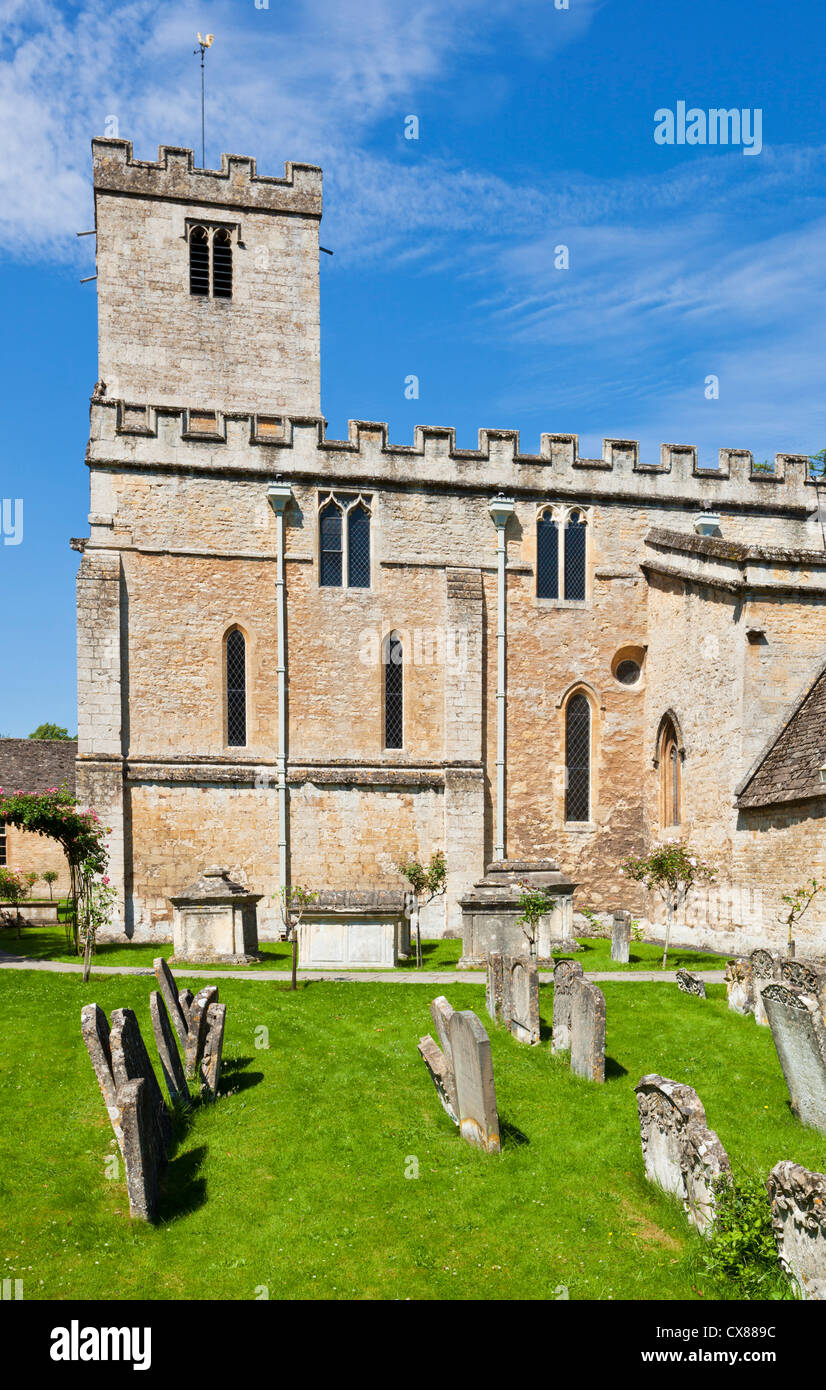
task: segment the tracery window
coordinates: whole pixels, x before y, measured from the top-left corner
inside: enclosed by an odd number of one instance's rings
[[[659,756],[660,788],[660,817],[662,829],[681,825],[681,760],[678,737],[673,720],[667,717],[664,721],[660,737]]]
[[[337,492],[326,495],[319,509],[319,582],[322,587],[346,587],[350,589],[369,589],[371,585],[371,498],[362,494]]]
[[[200,223],[188,226],[187,233],[189,245],[189,283],[191,296],[232,299],[233,272],[232,229],[225,227],[214,227]]]
[[[230,746],[245,746],[247,741],[247,705],[246,640],[239,628],[233,628],[227,635],[225,643],[225,659],[227,743]]]
[[[572,695],[566,706],[565,717],[566,793],[565,802],[565,818],[567,822],[586,822],[590,821],[591,795],[591,705],[586,695],[580,691]]]
[[[566,514],[564,508],[549,505],[541,507],[537,513],[536,550],[536,596],[541,599],[562,600],[568,602],[584,602],[587,597],[587,521],[585,512],[576,507]]]

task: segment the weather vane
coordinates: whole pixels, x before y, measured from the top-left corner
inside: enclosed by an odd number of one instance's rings
[[[197,35],[199,47],[192,51],[196,54],[200,51],[201,63],[201,97],[202,119],[202,168],[205,167],[205,108],[204,65],[205,52],[213,43],[214,35],[208,34],[203,37],[199,31]]]

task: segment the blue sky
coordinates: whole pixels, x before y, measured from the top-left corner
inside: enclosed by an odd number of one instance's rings
[[[0,547],[5,674],[0,695],[0,733],[22,735],[47,718],[75,729],[73,535],[86,535],[88,398],[96,378],[96,309],[91,239],[73,235],[91,224],[89,140],[113,118],[140,158],[155,158],[160,142],[200,147],[199,70],[192,51],[197,30],[217,35],[208,61],[207,164],[217,165],[222,151],[255,155],[262,173],[281,173],[286,158],[321,163],[326,174],[322,242],[336,251],[322,260],[323,401],[331,438],[345,433],[348,417],[387,420],[394,440],[410,443],[415,424],[454,425],[460,445],[474,445],[479,426],[519,428],[525,450],[537,449],[540,431],[578,432],[582,454],[600,453],[602,436],[639,438],[644,461],[655,461],[660,441],[697,444],[704,463],[715,463],[719,446],[751,448],[758,459],[783,451],[812,453],[826,445],[823,352],[826,299],[826,111],[819,94],[825,22],[822,1],[710,0],[667,6],[660,0],[511,0],[308,0],[222,3],[0,0],[0,273],[6,330],[1,347],[5,397],[1,497],[23,499],[23,541]],[[696,108],[762,110],[763,151],[748,157],[739,146],[657,145],[654,115],[682,101]],[[405,399],[404,382],[419,377],[420,399]],[[409,115],[419,119],[419,140],[403,137]],[[569,269],[554,266],[558,245],[569,247]],[[705,379],[719,377],[719,398],[706,399]]]

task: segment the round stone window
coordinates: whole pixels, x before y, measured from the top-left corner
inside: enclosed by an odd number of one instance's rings
[[[638,662],[628,659],[621,660],[615,670],[615,677],[618,682],[626,686],[631,686],[635,685],[639,682],[641,675],[641,668]]]

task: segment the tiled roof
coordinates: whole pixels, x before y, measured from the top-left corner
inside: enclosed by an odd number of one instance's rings
[[[75,791],[75,761],[77,754],[77,740],[53,740],[0,738],[0,787],[9,793],[21,790],[25,792],[41,792],[51,787],[66,784],[70,791]]]
[[[826,796],[826,785],[820,782],[819,770],[826,762],[826,668],[824,668],[806,690],[781,729],[774,737],[752,771],[741,785],[736,803],[742,808],[766,806]]]

